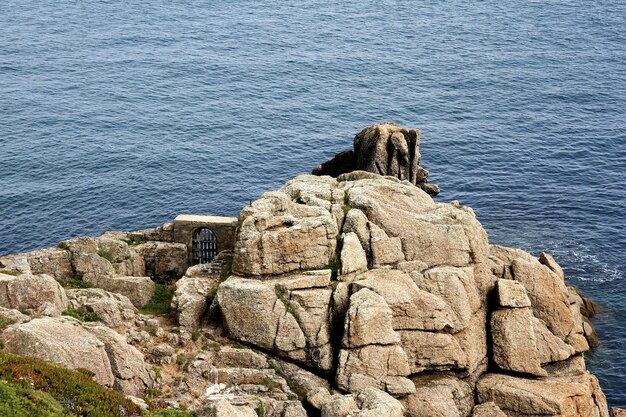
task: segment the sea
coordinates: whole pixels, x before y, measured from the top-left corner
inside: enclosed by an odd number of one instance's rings
[[[594,320],[602,345],[587,355],[588,367],[597,375],[611,406],[626,406],[626,1],[613,0],[343,1],[140,0],[118,1],[74,0],[0,1],[0,255],[52,246],[63,239],[113,230],[133,230],[157,226],[182,213],[236,216],[247,203],[349,147],[356,132],[381,120],[422,130],[422,163],[442,190],[438,202],[457,200],[472,207],[494,243],[551,253],[566,270],[567,279],[603,306]]]

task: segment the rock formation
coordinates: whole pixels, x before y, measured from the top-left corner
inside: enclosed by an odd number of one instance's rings
[[[357,170],[361,170],[385,176],[391,176],[402,180],[406,180],[419,187],[431,195],[437,195],[440,190],[437,185],[427,182],[429,172],[419,165],[420,159],[420,131],[416,129],[401,128],[391,123],[380,123],[364,129],[355,136],[354,143],[354,150],[350,150],[341,152],[331,159],[314,168],[312,172],[315,175],[328,175],[334,177]]]
[[[99,238],[71,239],[54,248],[0,258],[0,337],[7,351],[51,360],[69,367],[86,366],[85,358],[97,381],[132,396],[139,403],[148,390],[160,389],[159,405],[175,407],[183,405],[214,416],[322,417],[500,417],[504,416],[609,417],[609,410],[596,378],[586,370],[583,353],[598,342],[589,318],[598,308],[565,281],[563,270],[548,253],[533,256],[521,250],[492,245],[472,210],[458,203],[436,203],[419,162],[419,132],[384,124],[364,129],[355,139],[354,165],[384,174],[361,171],[345,173],[331,163],[336,177],[301,175],[242,209],[233,253],[220,254],[212,263],[181,270],[186,258],[179,243],[149,240],[136,245],[124,241],[129,235],[111,233]],[[176,282],[171,307],[176,319],[139,312],[154,290],[153,280],[166,277],[172,271],[183,277]],[[89,323],[58,315],[66,308],[90,313],[99,323]],[[85,280],[100,288],[64,290],[56,281]],[[624,411],[613,409],[610,414],[617,417]],[[161,236],[159,231],[142,236]]]

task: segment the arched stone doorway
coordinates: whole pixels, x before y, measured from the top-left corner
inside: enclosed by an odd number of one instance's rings
[[[218,253],[218,242],[215,234],[210,228],[205,227],[194,230],[192,240],[192,265],[209,263]]]

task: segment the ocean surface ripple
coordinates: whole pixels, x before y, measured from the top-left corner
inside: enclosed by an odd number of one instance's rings
[[[533,252],[549,250],[564,267],[569,279],[605,307],[595,321],[603,345],[588,356],[590,369],[598,375],[611,405],[626,407],[626,210],[626,2],[616,0],[527,2],[397,1],[198,1],[4,1],[0,3],[0,255],[49,246],[69,237],[156,226],[181,213],[236,215],[243,205],[350,146],[354,134],[366,125],[385,120],[422,129],[422,163],[443,190],[439,201],[458,200],[473,207],[494,243],[517,246]]]

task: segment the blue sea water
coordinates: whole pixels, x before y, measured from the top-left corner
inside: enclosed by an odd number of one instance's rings
[[[67,237],[156,226],[181,213],[235,215],[249,201],[350,146],[354,134],[364,126],[386,120],[422,130],[422,163],[443,190],[438,201],[458,200],[473,207],[494,243],[517,246],[533,252],[549,250],[564,267],[569,280],[605,306],[595,321],[603,345],[589,355],[589,367],[597,374],[611,405],[626,407],[626,2],[618,0],[578,1],[364,1],[176,1],[0,1],[0,255],[50,246]]]

